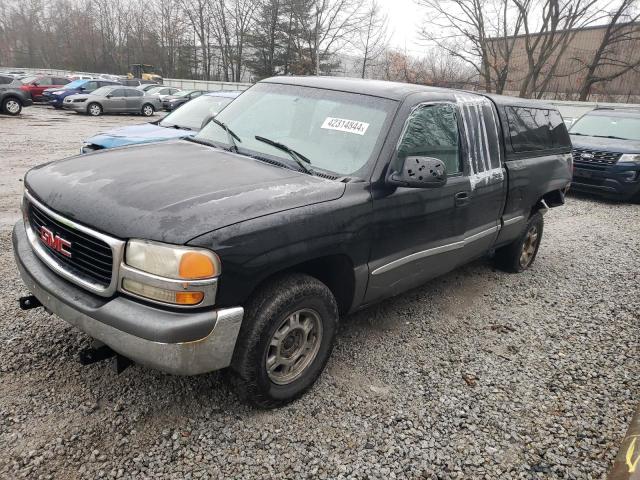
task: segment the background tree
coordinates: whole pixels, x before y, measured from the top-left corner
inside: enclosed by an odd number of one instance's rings
[[[388,36],[387,32],[388,24],[388,16],[384,14],[377,0],[373,0],[368,6],[365,12],[362,28],[357,33],[355,43],[355,47],[362,52],[361,78],[366,78],[368,68],[372,67],[372,63],[376,61],[383,53],[388,45]]]
[[[579,89],[579,100],[583,101],[587,100],[594,86],[617,78],[632,70],[640,70],[640,55],[637,49],[640,44],[640,25],[636,22],[640,21],[640,14],[638,10],[638,4],[636,0],[623,0],[618,6],[608,13],[609,21],[598,46],[591,58],[584,60],[578,57],[574,58],[582,65],[584,77]]]

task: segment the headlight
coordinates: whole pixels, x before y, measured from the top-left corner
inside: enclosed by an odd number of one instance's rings
[[[624,162],[635,163],[640,164],[640,154],[624,154],[620,157],[619,162]]]
[[[130,240],[126,247],[124,263],[121,269],[121,289],[125,292],[157,302],[183,306],[210,305],[214,303],[218,277],[221,272],[220,260],[214,253],[207,249],[178,246],[143,240]]]
[[[208,250],[177,246],[172,246],[144,240],[130,240],[127,244],[125,259],[126,264],[143,271],[171,279],[194,280],[217,277],[220,272],[220,263],[218,257],[212,252]]]

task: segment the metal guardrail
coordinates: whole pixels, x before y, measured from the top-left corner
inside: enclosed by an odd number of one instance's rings
[[[184,89],[205,90],[244,90],[250,87],[253,83],[237,82],[207,81],[184,79],[163,78],[163,85]],[[39,68],[6,67],[0,66],[0,71],[23,71],[27,74],[41,74],[57,76],[84,75],[98,76],[101,74],[89,72],[82,72],[70,70],[64,70]]]
[[[252,83],[229,82],[211,81],[164,78],[163,83],[164,85],[182,89],[205,90],[244,90],[250,87]]]
[[[607,480],[640,480],[640,406],[636,411],[622,443],[612,469],[609,473]]]

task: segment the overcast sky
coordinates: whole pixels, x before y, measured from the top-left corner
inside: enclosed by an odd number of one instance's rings
[[[388,15],[389,19],[390,42],[391,46],[400,49],[406,48],[408,53],[420,56],[424,50],[417,35],[424,15],[424,10],[416,5],[413,0],[379,0],[380,5],[384,8]]]

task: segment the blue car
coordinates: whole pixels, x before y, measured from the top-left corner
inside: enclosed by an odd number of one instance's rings
[[[64,98],[70,95],[82,93],[89,93],[103,86],[118,85],[118,82],[106,80],[85,80],[76,80],[69,83],[63,87],[55,89],[48,89],[43,92],[43,96],[45,101],[55,108],[60,109],[63,107]]]
[[[218,91],[205,94],[187,102],[166,116],[162,120],[154,122],[118,128],[89,137],[81,149],[81,153],[87,153],[102,149],[184,138],[195,135],[207,122],[227,105],[243,92],[239,91]]]

